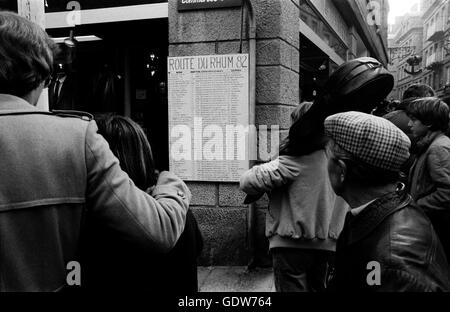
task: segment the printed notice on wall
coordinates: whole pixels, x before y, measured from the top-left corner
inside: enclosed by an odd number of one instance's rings
[[[249,155],[248,146],[249,128],[249,61],[248,54],[234,54],[230,55],[217,55],[178,57],[168,57],[168,84],[170,160],[170,169],[182,179],[190,181],[232,182],[238,182],[240,177],[249,167]]]

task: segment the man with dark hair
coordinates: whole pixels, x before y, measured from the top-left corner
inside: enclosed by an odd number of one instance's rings
[[[0,157],[0,272],[0,291],[56,291],[67,289],[67,268],[72,268],[73,262],[80,261],[79,256],[86,218],[113,230],[116,238],[148,250],[166,251],[174,246],[183,229],[191,195],[185,184],[173,174],[162,172],[151,195],[139,190],[122,170],[104,138],[97,133],[96,123],[85,116],[77,118],[73,116],[60,117],[35,107],[42,91],[48,83],[52,70],[54,43],[39,26],[12,12],[0,12],[0,140],[1,144]]]
[[[427,85],[423,84],[414,84],[407,89],[403,94],[402,100],[400,104],[395,111],[389,113],[383,116],[386,119],[390,121],[399,128],[413,141],[413,138],[408,125],[409,119],[405,111],[407,107],[413,100],[426,97],[432,97],[436,94],[433,89]]]
[[[44,82],[48,85],[52,69],[53,55],[57,48],[55,44],[45,33],[41,28],[23,18],[18,17],[14,13],[2,11],[0,23],[0,56],[2,63],[0,70],[0,93],[4,94],[8,94],[23,98],[31,104],[36,105],[38,98],[44,86]]]
[[[398,183],[400,169],[409,156],[410,141],[407,136],[391,123],[383,118],[356,112],[349,112],[331,116],[325,120],[325,131],[331,140],[328,146],[328,170],[331,184],[337,195],[342,196],[351,207],[351,211],[347,213],[344,227],[338,239],[336,250],[336,264],[335,273],[331,283],[331,290],[349,293],[364,291],[370,292],[385,291],[391,292],[396,291],[424,292],[439,291],[450,291],[450,281],[449,270],[444,252],[428,219],[420,208],[415,205],[411,197],[404,190],[404,186]]]
[[[412,102],[408,107],[406,111],[411,120],[409,124],[412,134],[416,141],[415,151],[417,158],[410,171],[408,184],[410,192],[417,204],[424,210],[432,222],[435,229],[442,243],[447,255],[447,259],[450,260],[450,139],[444,133],[447,131],[449,122],[449,109],[447,104],[436,98],[423,98]]]

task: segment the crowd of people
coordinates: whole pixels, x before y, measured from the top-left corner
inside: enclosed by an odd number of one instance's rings
[[[186,293],[197,292],[197,257],[202,249],[202,236],[189,206],[192,195],[184,182],[173,173],[156,171],[151,146],[142,128],[128,117],[110,116],[94,120],[87,115],[55,114],[37,109],[36,104],[52,73],[55,44],[40,27],[14,13],[0,12],[0,169],[0,291],[60,291],[74,289],[67,286],[67,263],[78,260],[83,264],[82,287],[94,290],[115,289]],[[275,287],[278,292],[375,291],[450,291],[450,170],[449,107],[436,97],[432,89],[424,85],[414,85],[407,90],[395,110],[381,117],[369,112],[369,100],[359,106],[361,98],[353,94],[352,100],[340,97],[338,102],[333,91],[315,103],[302,103],[293,112],[291,130],[277,157],[246,172],[240,180],[241,189],[255,200],[265,193],[271,194],[266,226],[273,263]]]
[[[324,117],[324,127],[317,130],[303,141],[284,142],[279,156],[269,162],[253,167],[241,177],[241,189],[255,198],[266,192],[270,194],[269,209],[266,220],[266,235],[270,242],[270,252],[272,256],[276,291],[282,292],[327,291],[450,291],[449,261],[450,257],[450,140],[447,135],[449,127],[449,106],[438,98],[429,86],[418,84],[407,89],[398,105],[381,117],[374,113],[382,111],[374,107],[371,113],[359,112],[356,105],[351,111],[343,106],[339,113]],[[304,102],[295,109],[292,116],[299,119],[316,104]]]

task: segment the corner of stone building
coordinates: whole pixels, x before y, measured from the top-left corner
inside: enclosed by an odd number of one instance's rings
[[[290,125],[290,113],[299,102],[299,9],[298,0],[253,0],[257,24],[256,113],[256,126],[267,126],[269,131],[267,144],[271,145],[271,125],[279,126],[279,143],[284,138]],[[188,185],[193,194],[191,208],[196,217],[204,237],[205,244],[200,260],[201,266],[214,266],[227,265],[246,266],[252,258],[258,266],[266,266],[271,263],[268,254],[268,244],[265,234],[265,220],[268,202],[267,195],[255,204],[254,225],[254,233],[249,233],[249,207],[243,204],[246,195],[239,190],[238,183],[189,182]],[[169,56],[179,56],[238,53],[239,49],[241,8],[181,12],[177,12],[177,0],[169,0]],[[243,48],[244,53],[248,51],[248,42],[244,35]],[[254,245],[251,251],[249,235],[254,235]]]

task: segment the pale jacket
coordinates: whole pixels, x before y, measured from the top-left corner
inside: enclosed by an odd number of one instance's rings
[[[125,172],[121,170],[118,159],[114,156],[104,138],[97,133],[96,123],[78,118],[66,118],[50,115],[40,110],[21,99],[10,95],[0,95],[0,263],[0,291],[57,291],[66,287],[67,263],[79,260],[80,243],[84,233],[84,220],[88,218],[113,230],[117,237],[136,245],[145,250],[168,251],[173,247],[184,229],[186,215],[191,197],[189,190],[179,178],[168,172],[161,173],[151,196],[137,188]]]
[[[281,156],[271,162],[258,166],[253,167],[242,176],[240,182],[240,188],[248,194],[255,195],[271,191],[269,209],[266,220],[266,235],[269,239],[271,248],[283,247],[292,248],[308,248],[334,251],[337,239],[343,227],[344,220],[349,207],[343,199],[335,195],[329,179],[327,167],[327,158],[324,150],[320,150],[309,155],[297,157],[287,156]]]

